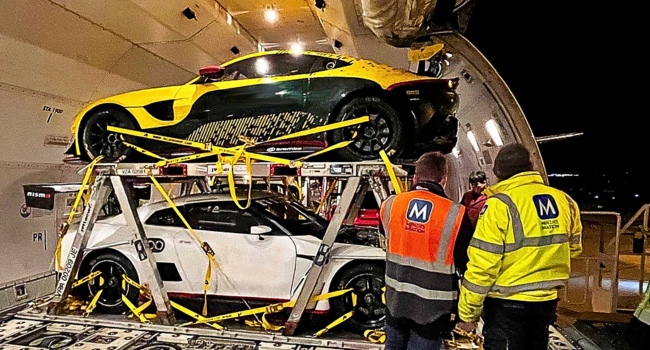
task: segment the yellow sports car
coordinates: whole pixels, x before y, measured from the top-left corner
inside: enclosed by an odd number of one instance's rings
[[[127,141],[160,155],[182,156],[196,151],[161,142],[117,134],[107,130],[107,126],[115,126],[228,147],[238,144],[240,135],[261,141],[327,124],[369,115],[370,121],[359,125],[302,138],[264,144],[250,151],[279,154],[286,157],[295,157],[322,149],[329,145],[355,138],[350,145],[337,151],[340,157],[349,160],[376,159],[380,150],[395,150],[394,155],[409,158],[428,150],[451,151],[455,144],[458,122],[455,116],[459,99],[455,91],[458,80],[428,78],[366,60],[340,55],[312,52],[271,51],[252,54],[232,60],[220,66],[206,67],[200,70],[200,76],[183,85],[135,91],[101,99],[84,108],[76,117],[72,126],[74,143],[67,153],[87,161],[101,155],[113,161],[145,159],[122,143]]]

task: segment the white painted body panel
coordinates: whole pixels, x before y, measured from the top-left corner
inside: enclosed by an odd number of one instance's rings
[[[200,239],[209,243],[214,251],[220,268],[212,270],[212,277],[208,294],[223,297],[244,297],[273,300],[286,300],[295,299],[300,291],[302,279],[306,274],[321,242],[316,236],[262,235],[195,230]],[[165,241],[165,249],[161,252],[153,254],[157,262],[166,262],[175,264],[182,278],[180,282],[164,281],[168,293],[199,295],[203,295],[203,284],[208,264],[208,259],[200,246],[187,229],[179,227],[145,225],[144,229],[148,238],[157,238]],[[97,221],[87,248],[86,254],[93,250],[108,249],[116,251],[127,257],[138,271],[142,268],[135,249],[132,243],[133,237],[121,214],[112,218]],[[385,253],[382,249],[367,246],[336,243],[332,249],[330,261],[325,267],[321,276],[323,293],[329,291],[330,285],[337,272],[347,264],[358,259],[384,261]],[[167,203],[154,203],[138,208],[141,221],[145,222],[152,213],[167,207]],[[71,229],[64,239],[62,245],[62,258],[66,259],[76,231]],[[329,310],[329,304],[326,300],[315,305],[317,310]],[[177,198],[176,204],[181,205],[187,202],[184,198]]]

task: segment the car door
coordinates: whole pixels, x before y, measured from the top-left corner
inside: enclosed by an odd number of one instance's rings
[[[177,94],[174,104],[174,111],[177,119],[184,119],[182,127],[177,131],[186,135],[177,135],[201,142],[211,142],[220,146],[230,146],[239,142],[238,137],[242,135],[258,138],[269,138],[289,132],[300,130],[307,117],[303,112],[308,88],[308,74],[312,64],[313,56],[297,57],[287,54],[274,54],[254,57],[228,65],[221,80],[213,82],[202,79],[182,87]]]
[[[279,300],[289,300],[295,267],[296,253],[295,246],[288,236],[267,226],[249,210],[239,210],[232,201],[185,204],[184,215],[201,239],[209,244],[214,251],[219,268],[213,271],[209,294],[225,297],[246,297]],[[191,286],[190,293],[203,294],[203,282],[207,266],[207,259],[203,251],[192,238],[186,228],[175,235],[176,253]],[[268,231],[262,234],[252,234],[251,228],[259,232]]]

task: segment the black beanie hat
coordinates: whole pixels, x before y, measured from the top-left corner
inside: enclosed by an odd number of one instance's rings
[[[533,170],[532,164],[529,151],[521,144],[513,144],[503,147],[497,154],[494,164],[493,171],[497,178],[504,180],[509,178],[519,173]]]

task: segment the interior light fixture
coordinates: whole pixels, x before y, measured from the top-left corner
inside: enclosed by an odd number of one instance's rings
[[[494,119],[491,119],[486,122],[485,126],[489,135],[494,143],[499,147],[503,146],[503,141],[500,135],[499,129]]]
[[[299,43],[291,43],[290,46],[290,50],[292,55],[297,56],[302,55],[304,52],[304,47]]]
[[[232,15],[228,13],[227,14],[227,23],[228,25],[232,25]]]
[[[460,156],[460,151],[458,147],[458,145],[456,145],[452,150],[452,154],[453,154],[455,158],[459,158]]]
[[[257,46],[258,52],[264,52],[264,47],[263,47],[261,42],[258,42]]]
[[[480,150],[478,143],[474,134],[471,130],[467,132],[467,136],[470,142],[470,143],[476,152],[479,152]]]
[[[271,7],[269,7],[264,10],[264,16],[267,22],[271,23],[272,24],[276,22],[278,20],[279,16],[277,10]]]
[[[266,58],[258,58],[255,63],[255,67],[257,72],[262,75],[264,75],[268,73],[270,68],[269,63]]]

